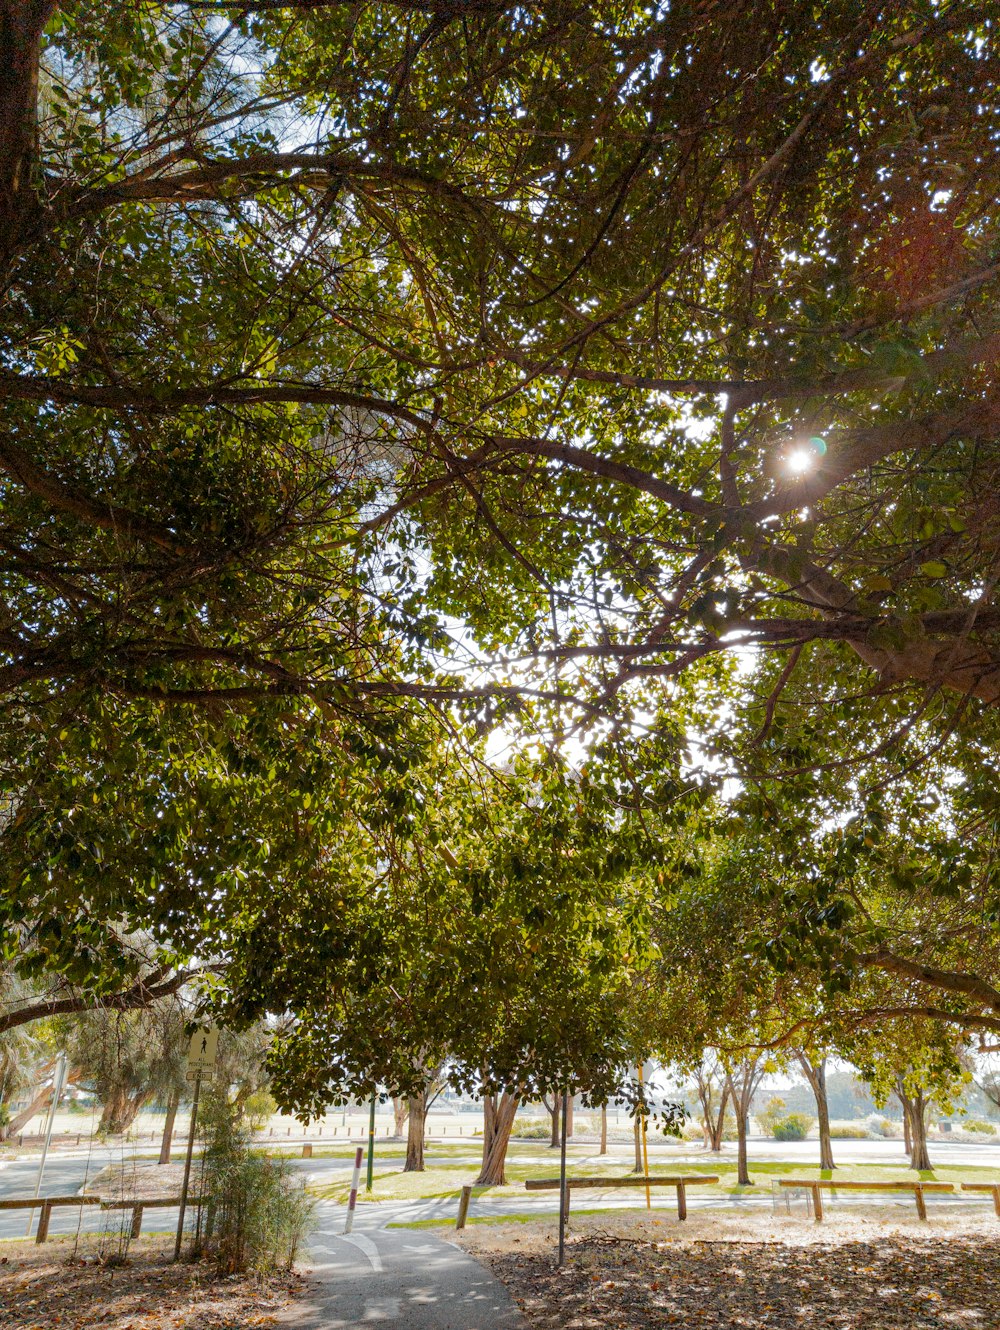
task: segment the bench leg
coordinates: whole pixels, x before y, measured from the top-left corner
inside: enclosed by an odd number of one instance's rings
[[[813,1201],[814,1213],[815,1222],[821,1222],[824,1216],[823,1205],[820,1187],[814,1185],[811,1189]]]
[[[676,1187],[677,1193],[677,1207],[678,1219],[681,1221],[686,1220],[687,1215],[686,1196],[686,1185],[683,1183],[678,1183]]]
[[[143,1219],[143,1207],[140,1203],[134,1207],[131,1231],[131,1238],[136,1239],[140,1236]]]
[[[45,1242],[47,1238],[52,1207],[50,1203],[46,1201],[42,1205],[36,1239],[36,1243],[40,1244]]]
[[[998,1217],[1000,1217],[1000,1185],[995,1185],[992,1189],[992,1194],[995,1211]]]
[[[915,1199],[918,1216],[922,1220],[927,1220],[927,1215],[926,1206],[922,1187],[918,1186],[915,1187]]]

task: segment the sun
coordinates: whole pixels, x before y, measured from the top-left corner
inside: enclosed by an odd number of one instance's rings
[[[802,475],[811,469],[815,462],[815,454],[807,448],[797,448],[786,457],[786,467],[793,475]]]

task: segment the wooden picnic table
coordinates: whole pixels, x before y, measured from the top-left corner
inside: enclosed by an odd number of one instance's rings
[[[815,1221],[820,1222],[823,1218],[822,1190],[837,1191],[904,1191],[913,1193],[919,1218],[926,1221],[927,1215],[924,1194],[928,1192],[954,1192],[954,1184],[946,1182],[864,1181],[805,1179],[791,1179],[783,1178],[778,1180],[781,1187],[807,1189],[811,1194]]]
[[[576,1177],[567,1179],[567,1214],[570,1206],[570,1194],[573,1189],[599,1188],[603,1189],[668,1186],[676,1189],[678,1219],[683,1220],[687,1218],[686,1189],[689,1185],[718,1183],[719,1179],[716,1175],[697,1175],[606,1176]],[[559,1189],[561,1180],[556,1179],[530,1179],[525,1182],[526,1190]]]

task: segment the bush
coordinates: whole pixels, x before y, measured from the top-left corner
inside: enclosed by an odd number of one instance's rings
[[[779,1123],[783,1121],[787,1115],[786,1105],[784,1100],[778,1097],[771,1097],[764,1109],[754,1114],[763,1135],[768,1136],[774,1136]]]
[[[539,1119],[533,1119],[522,1122],[516,1122],[512,1134],[517,1139],[542,1139],[549,1140],[551,1136],[551,1125]]]
[[[832,1127],[830,1131],[831,1139],[846,1140],[855,1140],[868,1139],[870,1135],[869,1130],[864,1126],[860,1125],[858,1126],[844,1126]]]
[[[970,1119],[962,1122],[961,1127],[964,1131],[989,1135],[995,1134],[995,1126],[987,1121],[974,1119]]]
[[[250,1094],[246,1099],[243,1110],[244,1117],[251,1131],[259,1131],[264,1128],[278,1107],[276,1100],[267,1089],[260,1089]]]
[[[228,1103],[212,1104],[207,1124],[203,1184],[208,1201],[207,1248],[221,1275],[249,1271],[261,1274],[293,1265],[299,1247],[310,1226],[315,1205],[285,1159],[270,1159],[250,1148],[246,1130],[234,1121]]]
[[[773,1135],[776,1140],[785,1142],[805,1140],[810,1130],[815,1124],[815,1119],[804,1113],[791,1112],[774,1124]]]
[[[869,1131],[873,1136],[889,1139],[897,1138],[901,1133],[900,1127],[887,1118],[873,1115],[867,1119],[866,1124]]]

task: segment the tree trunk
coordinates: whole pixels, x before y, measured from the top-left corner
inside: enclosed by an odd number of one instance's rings
[[[97,1130],[97,1135],[113,1135],[127,1132],[133,1123],[140,1109],[149,1097],[148,1093],[141,1093],[131,1096],[125,1090],[115,1090],[109,1097],[103,1107],[102,1114]]]
[[[567,1108],[567,1140],[572,1139],[574,1135],[574,1099],[571,1094],[568,1099]]]
[[[633,1172],[640,1175],[644,1175],[644,1166],[642,1146],[641,1116],[637,1113],[633,1122],[634,1147],[635,1155],[635,1164]]]
[[[927,1127],[927,1114],[930,1106],[922,1088],[912,1097],[905,1088],[902,1076],[897,1081],[895,1093],[903,1109],[904,1131],[904,1142],[910,1157],[911,1167],[917,1171],[932,1171],[932,1166],[929,1156],[926,1133]]]
[[[915,1101],[911,1117],[911,1167],[918,1172],[932,1171],[932,1164],[929,1157],[927,1141],[927,1123],[926,1114],[928,1105],[924,1102],[922,1092]]]
[[[748,1170],[747,1147],[747,1114],[739,1107],[735,1107],[738,1137],[738,1185],[753,1185],[752,1180],[749,1176]]]
[[[392,1100],[393,1106],[394,1128],[394,1136],[399,1137],[403,1136],[403,1131],[410,1109],[409,1102],[405,1097],[399,1096],[394,1096]]]
[[[920,1173],[929,1173],[932,1167],[931,1158],[927,1151],[927,1111],[931,1106],[926,1098],[922,1088],[912,1096],[907,1090],[901,1075],[896,1082],[896,1097],[903,1106],[903,1142],[910,1157],[910,1166]]]
[[[543,1096],[542,1103],[550,1117],[550,1148],[560,1148],[560,1125],[561,1095],[557,1093],[553,1095],[553,1102],[551,1108],[547,1100]]]
[[[607,1154],[608,1121],[607,1118],[607,1105],[602,1105],[601,1112],[601,1134],[600,1153],[602,1156]]]
[[[48,1107],[52,1097],[53,1088],[51,1084],[38,1091],[25,1109],[13,1117],[5,1127],[0,1127],[0,1141],[8,1139],[20,1133],[25,1125],[37,1114],[45,1111]]]
[[[723,1091],[717,1117],[714,1121],[709,1117],[710,1131],[710,1150],[715,1153],[721,1153],[725,1126],[725,1116],[730,1094],[728,1081]]]
[[[480,1174],[475,1182],[480,1185],[504,1185],[506,1181],[505,1170],[505,1158],[520,1098],[520,1094],[504,1091],[499,1097],[494,1094],[484,1095],[484,1131],[482,1165]]]
[[[723,1082],[719,1106],[713,1105],[713,1085],[711,1072],[706,1073],[703,1063],[699,1065],[695,1072],[697,1092],[701,1109],[701,1121],[705,1149],[717,1153],[721,1152],[725,1113],[729,1095],[728,1078]]]
[[[34,206],[33,174],[37,127],[37,96],[42,32],[55,7],[55,0],[1,0],[0,5],[0,48],[4,52],[0,74],[0,254],[4,268],[24,229],[38,210]]]
[[[740,1089],[737,1093],[731,1074],[727,1079],[729,1092],[732,1099],[737,1128],[738,1154],[737,1160],[738,1170],[737,1180],[739,1185],[754,1185],[748,1171],[747,1144],[747,1132],[749,1117],[749,1111],[755,1087],[753,1075],[744,1073],[741,1080]]]
[[[408,1103],[409,1122],[407,1140],[407,1149],[403,1172],[424,1171],[424,1141],[426,1126],[426,1106],[427,1094],[426,1089],[418,1095],[410,1097]]]
[[[830,1129],[829,1109],[825,1075],[826,1058],[814,1063],[801,1050],[796,1056],[813,1092],[816,1105],[819,1136],[821,1170],[833,1170],[836,1166],[833,1159]]]
[[[158,1165],[170,1164],[170,1159],[175,1122],[180,1100],[180,1091],[175,1091],[169,1096],[161,1141]]]

